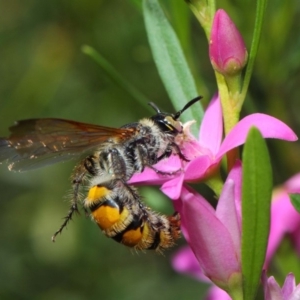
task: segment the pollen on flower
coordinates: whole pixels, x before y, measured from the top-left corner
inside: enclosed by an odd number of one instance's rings
[[[191,126],[197,122],[194,119],[183,124],[183,129],[182,133],[177,136],[175,140],[176,143],[179,147],[182,153],[187,159],[191,160],[198,156],[203,154],[203,150],[197,139],[193,135],[190,130]]]
[[[190,129],[191,126],[197,122],[194,119],[183,124],[183,128],[182,133],[176,136],[175,140],[176,144],[180,147],[186,142],[188,142],[192,140],[195,140],[195,137],[191,134]]]

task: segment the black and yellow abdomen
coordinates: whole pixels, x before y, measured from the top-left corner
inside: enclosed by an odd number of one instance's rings
[[[114,193],[115,191],[106,186],[102,185],[98,185],[91,188],[85,201],[85,205],[91,210],[91,215],[92,217],[101,229],[107,236],[112,237],[118,233],[122,231],[131,223],[132,219],[132,215],[130,211],[118,200],[118,196]]]
[[[169,217],[155,213],[141,202],[136,191],[132,188],[125,185],[119,182],[110,181],[108,185],[98,185],[91,187],[85,200],[85,206],[91,210],[91,215],[100,228],[107,236],[112,238],[116,241],[127,246],[140,250],[153,249],[159,251],[173,246],[175,242],[180,235],[180,217],[178,213]]]

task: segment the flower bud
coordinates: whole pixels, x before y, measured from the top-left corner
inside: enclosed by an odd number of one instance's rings
[[[227,75],[230,76],[235,75],[240,73],[240,72],[246,64],[248,55],[246,47],[242,37],[235,25],[224,10],[221,9],[216,12],[214,18],[211,32],[209,50],[209,54],[212,65],[214,69],[225,76]]]

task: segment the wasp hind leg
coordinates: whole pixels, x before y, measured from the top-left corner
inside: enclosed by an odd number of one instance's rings
[[[52,237],[52,240],[54,243],[57,235],[62,233],[63,229],[67,226],[70,220],[72,220],[74,213],[78,213],[79,215],[78,204],[80,192],[80,189],[82,186],[87,173],[92,174],[94,174],[95,170],[93,158],[92,157],[88,157],[77,167],[74,173],[72,182],[73,184],[73,195],[70,208],[67,215],[65,216],[64,221],[60,227],[54,234]],[[86,214],[88,214],[87,210],[84,208]]]

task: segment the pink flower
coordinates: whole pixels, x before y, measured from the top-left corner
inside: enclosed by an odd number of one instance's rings
[[[194,255],[192,263],[187,260],[177,260],[177,268],[182,270],[186,267],[195,276],[199,279],[204,275],[216,284],[229,293],[235,289],[241,289],[242,284],[240,248],[241,230],[241,210],[240,206],[241,192],[241,166],[238,162],[228,176],[223,188],[216,210],[200,195],[186,184],[189,183],[202,181],[216,172],[223,157],[226,153],[245,142],[249,129],[253,126],[257,127],[265,138],[277,138],[290,141],[294,141],[298,138],[289,127],[277,119],[267,115],[257,113],[247,116],[236,125],[222,141],[223,131],[222,111],[219,97],[215,95],[206,111],[200,129],[198,140],[189,133],[190,122],[184,125],[184,133],[177,138],[177,142],[182,152],[189,160],[188,162],[181,160],[178,155],[173,155],[169,158],[156,164],[155,168],[164,172],[181,171],[169,176],[159,174],[148,167],[142,174],[136,174],[131,178],[130,183],[160,184],[162,191],[172,199],[175,207],[182,217],[182,228],[184,235],[190,246]]]
[[[267,268],[269,263],[273,256],[281,241],[287,234],[291,237],[300,256],[300,215],[293,207],[290,201],[289,194],[292,193],[300,193],[300,173],[290,178],[283,186],[278,188],[274,191],[271,209],[271,222],[269,240],[266,256],[265,268]],[[181,273],[193,276],[195,279],[202,281],[207,281],[203,275],[200,268],[199,263],[196,258],[190,247],[184,247],[176,253],[172,260],[172,264],[175,270]],[[222,290],[216,286],[212,286],[209,292],[209,299],[225,300],[227,296]],[[218,293],[223,293],[224,297],[222,298]],[[214,298],[217,293],[218,297]]]
[[[206,111],[200,129],[198,140],[189,133],[190,122],[184,125],[184,134],[177,139],[183,154],[191,161],[187,162],[182,161],[178,155],[172,155],[169,159],[161,161],[154,167],[165,172],[169,172],[183,169],[183,172],[177,172],[172,176],[161,175],[147,167],[144,172],[133,176],[130,181],[131,184],[141,183],[162,185],[161,190],[170,198],[176,200],[181,195],[182,187],[184,182],[200,182],[218,170],[222,157],[230,150],[241,145],[245,142],[249,129],[253,126],[257,127],[265,138],[276,138],[291,141],[297,140],[295,133],[285,124],[276,118],[263,114],[258,113],[250,115],[242,119],[231,131],[222,142],[223,132],[223,122],[221,104],[218,96],[214,96]]]
[[[235,25],[224,10],[220,9],[215,14],[212,26],[209,49],[209,54],[212,65],[215,70],[224,75],[233,75],[240,72],[246,64],[248,55],[245,44],[241,35]]]
[[[176,252],[172,259],[172,265],[173,267],[177,272],[185,274],[191,276],[200,281],[207,281],[206,277],[203,274],[200,269],[198,261],[190,247],[186,246],[180,249],[180,250]]]
[[[262,279],[264,287],[264,292],[265,300],[299,300],[300,298],[300,285],[299,283],[296,287],[295,279],[294,275],[290,273],[291,274],[288,274],[282,288],[280,288],[280,287],[273,276],[272,275],[269,279],[264,272]]]
[[[217,287],[218,286],[214,286],[212,287],[211,287],[206,298],[206,300],[232,300],[232,298],[223,290]]]
[[[300,256],[300,215],[293,206],[290,201],[289,194],[296,193],[300,193],[300,173],[290,178],[285,184],[274,191],[273,196],[271,211],[271,224],[266,260],[266,266],[269,263],[280,243],[284,236],[289,235],[292,239],[292,240]]]
[[[182,217],[182,224],[183,232],[193,252],[204,275],[227,291],[229,291],[241,285],[241,253],[240,249],[241,237],[241,220],[240,209],[241,202],[241,165],[239,161],[229,174],[222,191],[216,210],[200,195],[196,192],[189,188],[184,187],[181,195],[181,201],[175,201],[175,207]]]

